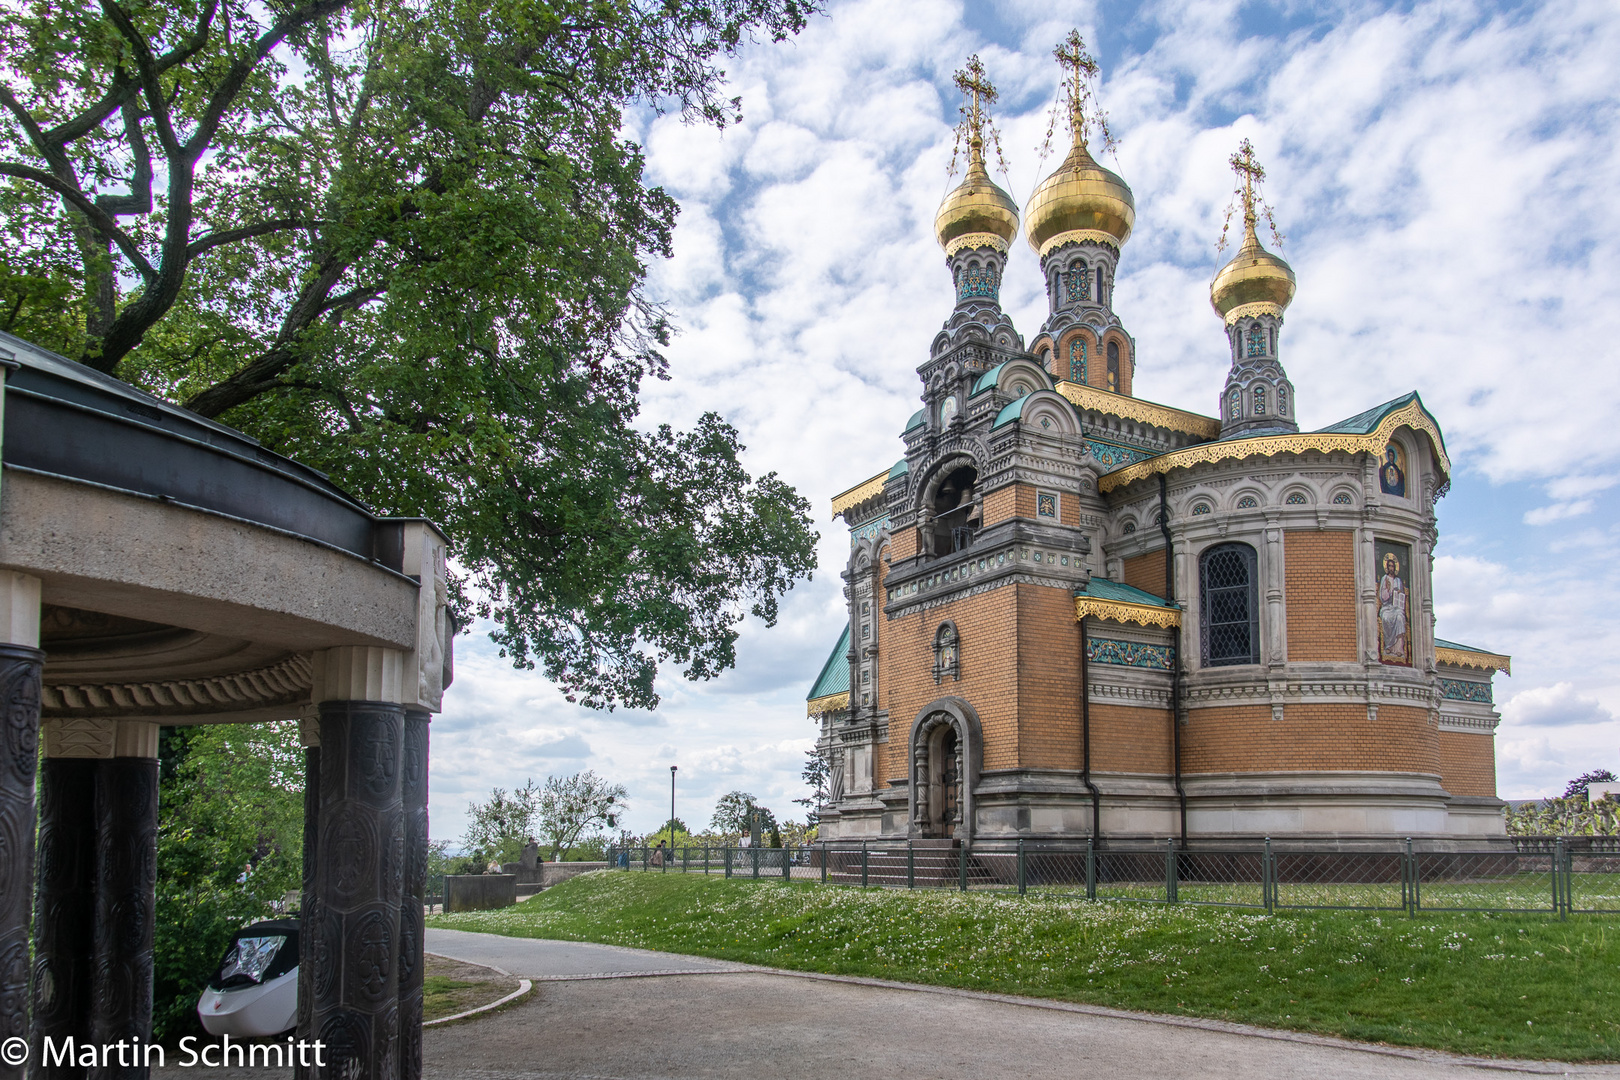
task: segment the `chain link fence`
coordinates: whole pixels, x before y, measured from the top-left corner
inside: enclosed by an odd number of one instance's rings
[[[1034,845],[1020,840],[1014,848],[976,848],[939,841],[875,841],[791,847],[611,848],[608,859],[611,870],[686,873],[891,888],[1066,894],[1093,900],[1240,907],[1267,911],[1320,909],[1382,911],[1413,914],[1423,911],[1538,912],[1564,918],[1571,914],[1620,914],[1620,837],[1513,837],[1508,844],[1480,850],[1426,849],[1410,839],[1384,850],[1319,850],[1275,847],[1270,840],[1253,849],[1193,849],[1168,840],[1161,846]]]

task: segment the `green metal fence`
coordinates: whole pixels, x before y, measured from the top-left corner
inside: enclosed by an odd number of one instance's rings
[[[1094,900],[1238,907],[1268,911],[1320,909],[1386,911],[1415,915],[1421,911],[1537,912],[1564,918],[1571,914],[1620,914],[1620,838],[1514,838],[1510,844],[1470,851],[1423,847],[1409,840],[1387,849],[1358,851],[1277,847],[1270,840],[1253,849],[1203,849],[1180,846],[1172,839],[1159,846],[1037,845],[1018,840],[1016,846],[978,847],[922,841],[873,841],[778,848],[758,847],[612,848],[608,862],[615,869],[894,888],[1063,894]]]

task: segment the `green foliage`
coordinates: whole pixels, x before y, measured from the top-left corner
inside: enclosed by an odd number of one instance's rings
[[[162,729],[155,941],[154,1039],[167,1040],[202,1031],[195,1018],[196,1002],[236,929],[254,920],[269,917],[286,892],[298,889],[301,881],[304,766],[296,722],[255,725],[220,725]]]
[[[711,828],[719,833],[736,837],[750,833],[750,813],[759,823],[759,829],[762,837],[778,827],[774,814],[767,808],[760,805],[752,794],[739,791],[731,791],[718,800],[711,822]]]
[[[1541,805],[1527,803],[1516,807],[1509,804],[1506,810],[1506,831],[1511,835],[1542,836],[1561,836],[1620,835],[1620,802],[1611,797],[1591,804],[1583,791],[1579,796],[1544,800]]]
[[[1614,773],[1606,769],[1599,769],[1585,773],[1570,781],[1567,785],[1563,797],[1567,799],[1579,796],[1587,796],[1590,784],[1596,784],[1614,783],[1617,779]]]
[[[548,861],[566,857],[590,830],[615,827],[620,813],[625,808],[626,788],[609,783],[590,770],[568,777],[550,777],[539,787],[531,780],[509,795],[501,789],[493,789],[490,801],[469,805],[469,822],[463,845],[480,864],[492,860],[504,863],[517,861],[527,843],[532,839],[541,843],[540,857]]]
[[[808,503],[773,475],[750,476],[734,429],[709,413],[689,432],[637,424],[640,381],[664,376],[669,321],[643,289],[647,260],[669,256],[677,206],[664,190],[644,184],[642,149],[620,137],[632,108],[679,109],[695,121],[724,125],[737,115],[717,64],[755,34],[779,40],[799,30],[815,6],[805,0],[742,0],[598,3],[593,0],[287,0],[171,0],[127,8],[107,0],[97,6],[9,5],[0,19],[0,224],[7,264],[0,276],[0,325],[256,436],[268,447],[313,465],[384,514],[429,516],[446,528],[465,576],[453,580],[458,617],[492,616],[495,639],[517,666],[540,667],[571,699],[593,707],[655,707],[654,673],[662,662],[703,680],[735,664],[736,624],[749,612],[772,624],[780,596],[815,565]]]
[[[795,804],[805,807],[808,827],[814,828],[819,818],[818,808],[826,802],[828,794],[829,765],[827,760],[816,748],[806,752],[806,759],[801,774],[802,779],[810,790],[810,796],[793,800]]]
[[[1620,1056],[1620,987],[1612,976],[1620,962],[1620,936],[1602,919],[1473,914],[1426,914],[1420,919],[1356,912],[1295,912],[1274,915],[1217,908],[1090,901],[1054,893],[1024,897],[939,890],[906,891],[609,870],[575,877],[514,908],[431,918],[430,925],[515,936],[602,942],[797,970],[882,978],[1270,1026],[1386,1043],[1513,1058],[1611,1061]]]

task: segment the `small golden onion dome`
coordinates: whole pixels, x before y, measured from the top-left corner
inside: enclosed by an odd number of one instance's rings
[[[1030,245],[1041,256],[1065,238],[1090,239],[1122,246],[1132,233],[1135,216],[1134,198],[1130,189],[1118,175],[1100,165],[1089,153],[1082,139],[1078,135],[1070,152],[1058,168],[1037,186],[1030,198],[1025,210],[1026,232]]]
[[[988,242],[1004,251],[1017,232],[1019,219],[1016,204],[1010,196],[993,182],[984,165],[981,144],[974,139],[969,163],[964,181],[946,197],[936,215],[935,228],[938,241],[949,255],[962,245],[954,242],[973,236],[989,235],[1000,243]]]
[[[1215,275],[1210,288],[1211,301],[1215,310],[1228,324],[1245,315],[1266,313],[1279,316],[1292,300],[1296,289],[1296,279],[1291,267],[1281,258],[1265,250],[1260,243],[1252,220],[1246,223],[1245,238],[1236,255]]]

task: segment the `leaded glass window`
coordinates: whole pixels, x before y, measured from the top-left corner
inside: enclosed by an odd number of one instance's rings
[[[1117,341],[1110,341],[1107,346],[1107,390],[1118,393],[1120,367],[1120,349]]]
[[[1242,416],[1241,395],[1241,391],[1235,388],[1230,391],[1228,406],[1228,417],[1235,418]]]
[[[994,268],[988,265],[982,266],[976,264],[966,268],[960,275],[958,287],[958,301],[973,297],[982,297],[995,298],[997,284]]]
[[[1287,415],[1288,407],[1288,393],[1287,388],[1280,385],[1277,389],[1277,410],[1279,415]]]
[[[1070,268],[1064,275],[1064,282],[1068,302],[1089,301],[1091,288],[1091,272],[1089,267],[1082,264]]]
[[[1264,415],[1266,412],[1266,388],[1263,386],[1256,386],[1253,392],[1254,400],[1254,415]]]
[[[1266,351],[1265,331],[1257,324],[1249,328],[1247,336],[1247,356],[1252,357],[1263,356]]]
[[[1200,558],[1200,613],[1203,665],[1208,666],[1226,666],[1257,663],[1259,650],[1256,556],[1253,548],[1243,544],[1222,544],[1207,550]]]
[[[1086,383],[1088,351],[1087,343],[1083,338],[1077,337],[1071,343],[1069,353],[1070,380],[1082,384]]]

